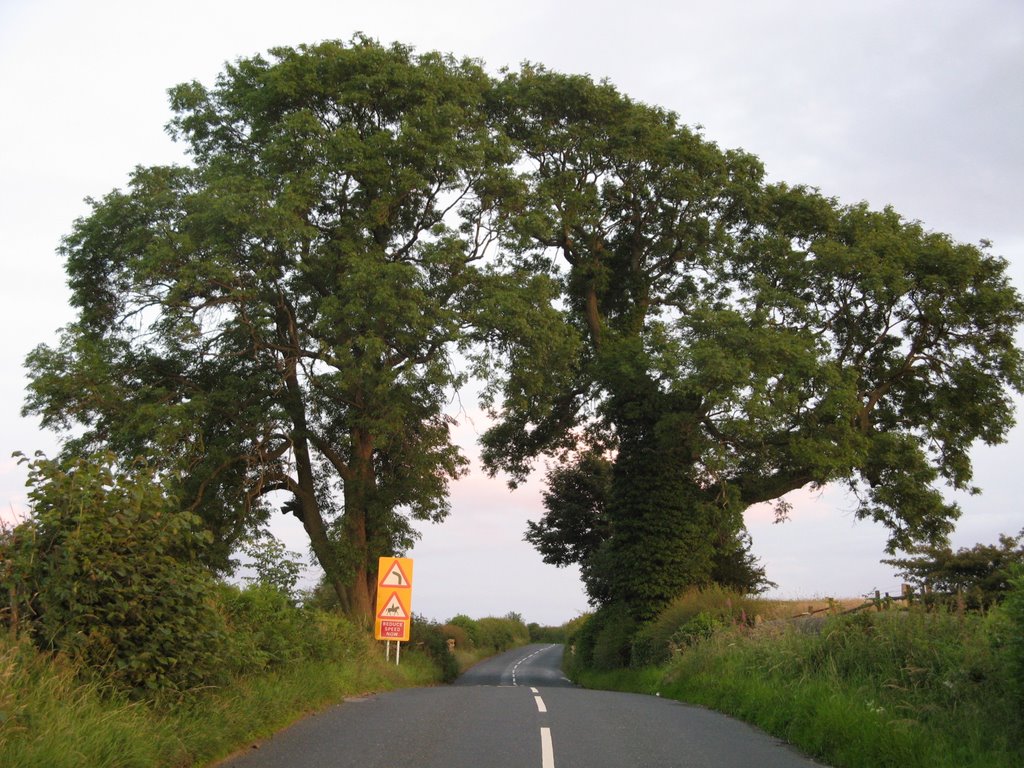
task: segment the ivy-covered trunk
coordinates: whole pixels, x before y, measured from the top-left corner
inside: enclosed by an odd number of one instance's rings
[[[634,397],[617,407],[618,450],[614,466],[608,510],[612,533],[603,555],[609,565],[608,588],[610,602],[627,604],[633,617],[644,621],[687,588],[712,581],[718,528],[714,505],[708,503],[709,489],[702,487],[695,476],[692,442],[687,435],[692,414],[666,410],[669,397],[654,393],[644,401]]]

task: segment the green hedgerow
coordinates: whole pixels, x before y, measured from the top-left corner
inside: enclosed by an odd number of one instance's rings
[[[226,629],[215,607],[215,581],[196,556],[210,538],[196,515],[179,510],[157,483],[152,469],[140,465],[118,470],[112,454],[64,463],[38,458],[28,464],[33,517],[3,536],[0,547],[7,565],[2,576],[22,622],[41,650],[59,651],[134,695],[145,696],[204,685],[220,677]]]

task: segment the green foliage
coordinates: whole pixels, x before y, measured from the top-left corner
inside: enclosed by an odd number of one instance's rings
[[[636,617],[647,618],[671,595],[692,584],[711,582],[746,593],[757,593],[772,585],[750,551],[750,537],[726,517],[708,509],[704,526],[694,522],[698,512],[688,494],[688,483],[672,476],[663,461],[671,447],[650,440],[650,449],[631,459],[623,455],[623,447],[614,461],[591,450],[549,470],[543,500],[546,511],[539,522],[529,522],[525,538],[541,552],[544,561],[561,567],[578,562],[591,600],[599,603],[627,594]],[[614,525],[615,509],[630,509],[631,513]],[[633,481],[615,483],[616,473],[628,475]],[[628,561],[636,563],[630,573],[623,565]]]
[[[475,651],[482,655],[494,654],[530,642],[530,631],[517,613],[510,613],[502,618],[488,617],[476,619],[460,614],[453,617],[444,625],[443,630],[447,637],[456,639],[457,648]]]
[[[460,614],[451,618],[447,623],[464,631],[470,643],[474,646],[479,645],[482,638],[480,627],[477,621],[465,615]]]
[[[443,626],[419,616],[413,616],[410,629],[410,644],[415,648],[421,648],[441,670],[441,680],[446,683],[454,681],[460,672],[458,663],[454,655],[450,650],[447,642],[448,638],[443,630]]]
[[[30,643],[0,635],[0,752],[4,768],[113,768],[206,765],[273,733],[311,712],[335,703],[344,697],[412,685],[428,685],[440,682],[441,672],[424,654],[404,650],[400,667],[386,661],[366,633],[337,616],[319,616],[318,623],[304,622],[300,631],[332,636],[333,650],[324,661],[297,657],[260,672],[252,670],[217,687],[192,691],[167,701],[127,702],[63,656],[40,653]],[[296,647],[312,647],[319,641],[296,636],[291,639]]]
[[[666,663],[675,652],[701,639],[705,639],[718,628],[752,623],[759,610],[759,601],[718,586],[714,585],[705,588],[688,590],[669,603],[653,620],[645,624],[638,632],[633,642],[631,652],[631,664],[636,667]]]
[[[1000,258],[868,204],[844,205],[811,189],[769,183],[756,156],[718,147],[666,110],[635,102],[610,84],[529,65],[493,81],[479,63],[357,38],[281,49],[230,64],[211,87],[191,82],[171,89],[171,135],[185,144],[193,165],[136,169],[127,188],[97,200],[63,243],[76,318],[55,347],[40,346],[27,358],[31,381],[26,411],[67,434],[67,456],[101,447],[128,461],[144,455],[216,539],[202,554],[222,568],[238,539],[267,520],[272,492],[288,495],[280,510],[300,518],[343,610],[368,616],[377,556],[405,551],[417,536],[412,520],[441,521],[448,513],[447,485],[468,466],[450,435],[445,396],[467,376],[453,364],[457,349],[469,354],[495,421],[482,438],[485,465],[521,481],[538,455],[553,457],[547,515],[526,534],[550,563],[578,562],[595,605],[627,605],[635,622],[648,621],[685,588],[718,583],[751,593],[768,584],[743,528],[744,509],[807,486],[846,482],[860,500],[856,513],[890,529],[889,551],[943,542],[960,510],[944,498],[941,485],[971,491],[971,446],[1002,441],[1013,422],[1013,393],[1024,391],[1024,358],[1015,339],[1024,308]]]
[[[286,493],[281,511],[298,516],[344,610],[368,616],[378,556],[406,550],[417,536],[411,519],[439,522],[449,513],[448,482],[464,473],[467,462],[449,436],[448,393],[465,379],[450,357],[479,314],[475,303],[486,279],[475,263],[488,245],[475,237],[509,174],[505,149],[482,109],[489,81],[478,63],[357,38],[281,49],[230,64],[211,87],[189,82],[171,89],[171,132],[191,156],[191,167],[136,168],[127,187],[94,201],[62,246],[77,317],[56,347],[41,346],[27,359],[32,381],[26,409],[49,427],[75,431],[65,444],[68,453],[103,445],[124,459],[145,455],[216,536],[210,563],[223,568],[236,542],[269,516],[268,494]]]
[[[902,768],[1012,768],[1024,760],[1024,734],[1009,668],[1012,659],[1007,640],[1013,632],[989,615],[917,610],[909,612],[863,613],[829,619],[819,633],[778,624],[753,629],[744,625],[719,626],[709,637],[680,649],[666,665],[603,672],[577,670],[577,678],[592,686],[653,693],[711,707],[753,723],[831,765],[861,768],[898,765]],[[704,611],[698,623],[713,625],[720,619]]]
[[[464,651],[468,652],[474,649],[475,646],[466,630],[463,626],[449,623],[446,623],[441,626],[440,630],[444,637],[454,641],[456,651]]]
[[[515,614],[510,614],[503,618],[487,617],[476,620],[477,632],[475,643],[479,649],[487,649],[498,653],[528,642],[529,638],[529,632],[521,618]]]
[[[1011,573],[1011,587],[1002,606],[1007,622],[1008,628],[1005,639],[1006,651],[1009,657],[1010,669],[1014,683],[1016,700],[1024,711],[1024,567],[1016,566]]]
[[[536,622],[532,622],[527,625],[529,636],[529,642],[534,643],[542,643],[563,644],[567,643],[568,637],[568,625],[564,624],[560,626],[543,626]]]
[[[229,629],[225,667],[235,675],[257,673],[300,660],[328,661],[362,657],[367,651],[367,634],[338,614],[327,613],[306,607],[296,608],[284,593],[272,585],[256,584],[243,589],[228,585],[220,585],[218,603]]]
[[[257,574],[253,577],[246,577],[246,581],[278,590],[293,602],[298,598],[296,587],[303,570],[303,564],[295,558],[300,558],[299,553],[287,551],[282,543],[268,531],[264,530],[246,537],[242,543],[242,551],[250,560],[249,565]]]
[[[978,544],[970,548],[960,548],[955,552],[947,545],[915,547],[911,552],[912,557],[882,561],[901,569],[900,576],[907,580],[926,601],[951,600],[958,594],[965,598],[969,607],[984,608],[999,602],[1010,592],[1011,572],[1024,566],[1024,529],[1016,536],[1000,535],[998,545]]]
[[[187,761],[187,750],[171,724],[159,722],[147,707],[120,698],[96,680],[84,681],[76,665],[64,657],[41,653],[28,642],[0,636],[0,757],[5,768],[79,768],[86,765],[98,768],[119,768],[182,765]]]
[[[891,530],[889,550],[943,541],[959,511],[935,486],[971,487],[970,445],[1003,440],[1013,420],[1013,392],[1024,389],[1024,366],[1013,335],[1024,317],[1024,302],[1007,280],[1005,261],[904,220],[893,210],[873,211],[865,204],[844,206],[810,189],[767,183],[756,157],[724,150],[679,123],[676,115],[633,101],[608,84],[528,65],[496,85],[495,109],[519,156],[523,203],[506,214],[509,260],[525,269],[543,269],[562,278],[564,323],[578,333],[577,356],[561,361],[533,359],[529,345],[501,349],[508,406],[485,436],[485,462],[519,477],[528,458],[547,452],[562,464],[553,478],[598,481],[600,476],[576,466],[573,448],[616,457],[603,509],[585,493],[596,484],[551,485],[559,507],[527,535],[551,562],[578,561],[595,604],[626,603],[643,622],[685,588],[725,580],[757,586],[757,565],[743,553],[742,510],[807,485],[844,481],[859,495],[858,515],[878,520]],[[523,397],[542,369],[564,381],[556,395],[538,389]]]
[[[570,642],[574,649],[571,665],[574,669],[586,669],[609,670],[628,665],[632,640],[639,626],[625,605],[609,605],[599,609],[585,619],[570,636]]]
[[[219,679],[226,630],[214,607],[214,581],[198,557],[209,538],[196,515],[181,511],[156,483],[154,470],[141,465],[118,471],[113,456],[105,455],[62,464],[42,458],[29,462],[29,484],[34,516],[0,541],[8,568],[4,586],[13,590],[35,643],[42,649],[59,651],[134,694],[149,696],[168,689],[186,689]]]

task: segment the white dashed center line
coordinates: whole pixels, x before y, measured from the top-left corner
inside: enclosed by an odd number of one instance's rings
[[[547,711],[546,707],[541,697],[539,695],[534,697],[538,710],[538,712],[542,713],[546,713]]]
[[[542,760],[542,768],[554,768],[554,759],[552,742],[550,728],[546,727],[540,728],[541,736]]]
[[[550,645],[541,649],[518,661],[512,668],[512,685],[518,685],[517,676],[518,669],[524,662],[528,661],[543,652],[549,650],[552,646]]]

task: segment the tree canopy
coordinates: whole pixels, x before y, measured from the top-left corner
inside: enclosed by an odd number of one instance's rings
[[[971,489],[970,446],[1001,441],[1013,420],[1011,395],[1024,389],[1021,353],[1013,341],[1024,307],[997,256],[866,204],[844,205],[814,189],[767,182],[757,157],[717,147],[668,111],[635,102],[606,83],[533,66],[492,79],[478,63],[360,39],[281,49],[229,65],[212,89],[193,82],[173,88],[171,133],[191,152],[190,167],[137,168],[128,188],[96,201],[62,246],[78,315],[56,348],[38,347],[28,360],[32,381],[27,408],[50,426],[84,428],[66,447],[71,454],[101,447],[148,459],[215,534],[221,561],[239,537],[269,514],[267,499],[285,493],[283,509],[301,518],[317,557],[348,610],[369,612],[376,558],[410,545],[411,519],[442,520],[448,512],[447,486],[466,463],[450,438],[444,398],[470,371],[456,369],[455,347],[470,351],[495,420],[483,439],[485,464],[519,481],[542,454],[555,458],[545,515],[527,534],[550,563],[580,562],[593,601],[626,605],[642,619],[686,587],[716,581],[755,590],[765,578],[750,556],[741,513],[806,485],[845,482],[861,500],[857,514],[888,526],[891,550],[943,539],[959,512],[938,486]]]
[[[1020,352],[1013,340],[1024,306],[1007,279],[1003,260],[901,218],[894,210],[840,204],[815,190],[766,182],[758,159],[739,151],[723,151],[664,110],[636,103],[608,84],[528,66],[499,84],[498,108],[518,156],[527,202],[504,219],[510,262],[551,270],[562,279],[564,321],[577,334],[579,353],[553,374],[567,383],[534,391],[527,407],[506,409],[484,439],[489,465],[521,477],[533,456],[554,450],[568,468],[601,452],[614,462],[602,509],[582,522],[579,507],[551,509],[529,536],[552,561],[581,560],[593,599],[630,604],[639,619],[653,612],[685,587],[715,579],[716,557],[741,542],[743,509],[808,485],[845,482],[860,499],[857,514],[888,526],[891,550],[945,537],[959,512],[936,485],[971,488],[970,445],[1001,440],[1013,422],[1012,394],[1024,385]],[[535,369],[529,350],[513,350],[497,389],[528,389]]]
[[[450,438],[446,399],[463,378],[450,359],[470,312],[466,301],[478,278],[483,244],[469,224],[479,216],[488,180],[504,167],[501,142],[495,141],[480,105],[489,81],[477,64],[356,38],[353,42],[278,49],[228,66],[212,89],[193,82],[172,88],[170,133],[189,148],[191,167],[136,168],[127,191],[115,191],[96,202],[62,245],[78,317],[56,348],[40,347],[28,359],[32,382],[27,408],[50,426],[84,425],[85,431],[68,445],[72,452],[107,445],[123,456],[146,455],[201,515],[221,543],[220,562],[243,533],[270,512],[265,501],[274,491],[285,494],[284,509],[301,518],[317,558],[349,611],[370,613],[377,557],[410,546],[410,518],[439,521],[448,514],[447,483],[463,473],[466,462]]]

